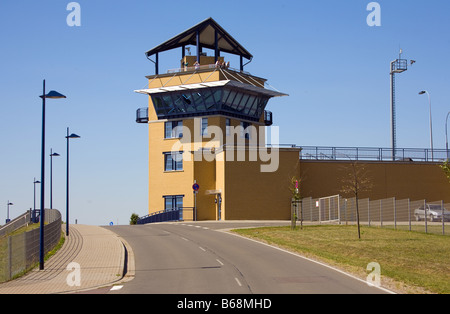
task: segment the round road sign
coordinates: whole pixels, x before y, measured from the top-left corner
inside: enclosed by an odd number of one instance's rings
[[[196,182],[195,185],[194,183],[192,187],[194,191],[198,191],[199,190],[199,186]]]

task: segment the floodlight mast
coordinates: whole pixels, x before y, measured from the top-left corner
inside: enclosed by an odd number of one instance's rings
[[[395,161],[396,157],[396,150],[397,146],[396,139],[396,115],[395,92],[395,73],[401,73],[407,70],[408,60],[401,58],[402,53],[402,49],[400,49],[399,58],[395,60],[390,62],[390,74],[391,82],[390,86],[391,94],[391,134],[392,156],[392,160]],[[411,60],[410,63],[411,65],[415,63],[415,60]]]

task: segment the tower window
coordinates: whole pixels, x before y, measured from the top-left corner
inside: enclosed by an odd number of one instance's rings
[[[201,135],[203,136],[207,136],[208,134],[208,118],[202,118],[201,121]]]
[[[178,210],[182,209],[183,205],[183,200],[184,196],[180,195],[172,195],[170,196],[164,196],[165,206],[165,211],[169,211]]]
[[[183,136],[182,128],[183,126],[183,121],[181,120],[179,121],[171,121],[165,122],[165,137],[166,139],[175,138],[182,138]]]
[[[164,153],[164,171],[179,171],[183,170],[183,152],[166,152],[168,153]]]
[[[250,139],[251,139],[251,127],[250,129],[251,124],[243,121],[242,123],[241,121],[241,138]]]

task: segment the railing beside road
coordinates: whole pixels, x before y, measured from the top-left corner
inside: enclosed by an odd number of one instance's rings
[[[186,220],[190,221],[194,220],[194,207],[181,207],[181,208],[166,210],[156,212],[139,218],[137,222],[138,225],[142,224],[146,224],[158,222],[162,222],[175,221]]]
[[[40,238],[40,228],[35,229],[25,232],[8,236],[4,236],[0,237],[0,282],[8,281],[28,270],[34,266],[39,260]],[[44,228],[45,232],[44,249],[44,254],[46,254],[54,248],[59,243],[62,234],[61,225],[61,215],[59,211],[55,209],[46,209],[46,216]]]

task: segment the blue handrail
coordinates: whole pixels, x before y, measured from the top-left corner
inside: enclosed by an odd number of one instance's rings
[[[156,212],[146,216],[139,218],[137,222],[138,225],[145,224],[153,223],[157,222],[176,221],[180,220],[180,216],[182,210],[178,209],[179,210],[172,210]]]

